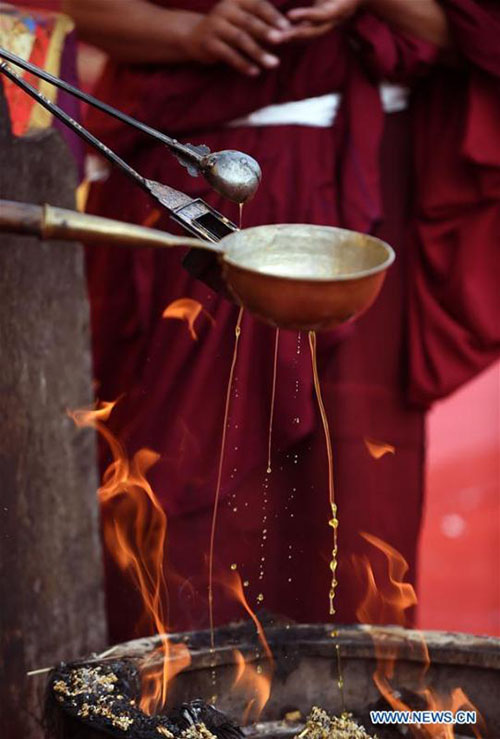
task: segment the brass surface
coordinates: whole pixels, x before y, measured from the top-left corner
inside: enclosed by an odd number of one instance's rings
[[[222,240],[221,245],[224,251],[223,272],[227,285],[238,302],[265,321],[281,328],[303,330],[328,330],[355,318],[370,307],[381,288],[387,268],[394,262],[395,254],[391,247],[374,237],[342,229],[304,224],[285,224],[257,227],[233,233]]]
[[[266,322],[283,329],[312,330],[328,330],[355,318],[369,308],[380,290],[387,270],[396,257],[392,248],[375,237],[337,228],[302,224],[266,225],[234,232],[215,243],[171,234],[139,226],[62,209],[45,206],[42,213],[40,207],[0,201],[0,230],[33,233],[48,239],[74,239],[97,244],[110,243],[124,246],[161,248],[179,246],[207,249],[218,254],[227,286],[237,302]]]

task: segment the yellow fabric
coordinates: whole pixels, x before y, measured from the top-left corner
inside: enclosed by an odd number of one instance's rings
[[[74,23],[68,16],[60,14],[57,18],[53,33],[50,40],[45,67],[45,71],[55,76],[59,76],[63,49],[66,36],[74,29]],[[49,127],[52,123],[52,114],[40,105],[34,105],[29,124],[29,128],[44,128]],[[38,89],[43,94],[52,102],[56,101],[57,93],[57,89],[47,81],[40,80]]]

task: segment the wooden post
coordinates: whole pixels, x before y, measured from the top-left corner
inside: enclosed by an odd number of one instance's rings
[[[47,676],[27,677],[26,672],[84,655],[105,645],[106,637],[98,509],[95,437],[91,431],[76,429],[65,411],[92,403],[89,313],[85,284],[82,248],[76,244],[40,242],[33,238],[0,234],[0,734],[11,739],[41,739],[40,702]],[[0,82],[0,198],[73,208],[76,177],[72,158],[60,136],[53,129],[22,139],[11,136],[8,114]]]

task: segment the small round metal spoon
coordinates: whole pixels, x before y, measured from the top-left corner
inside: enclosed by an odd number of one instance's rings
[[[209,153],[201,159],[198,166],[203,175],[214,190],[224,197],[236,203],[244,203],[252,199],[260,184],[262,177],[261,169],[257,161],[252,157],[242,152],[231,150],[225,150],[218,152]]]
[[[380,291],[387,270],[395,258],[394,250],[383,241],[371,236],[338,228],[303,224],[268,225],[233,232],[217,243],[168,234],[164,232],[57,208],[0,201],[0,230],[37,235],[44,239],[81,240],[88,244],[113,244],[123,246],[161,248],[179,246],[208,250],[218,255],[224,281],[236,301],[264,321],[280,328],[303,330],[327,330],[354,319],[370,307]]]

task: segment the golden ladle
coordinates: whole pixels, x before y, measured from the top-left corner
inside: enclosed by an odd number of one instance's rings
[[[312,330],[328,330],[357,317],[371,305],[379,293],[387,269],[396,258],[393,249],[384,242],[372,236],[333,227],[298,224],[267,225],[233,232],[216,243],[170,234],[157,230],[53,207],[0,201],[0,231],[37,235],[43,239],[81,240],[88,244],[94,243],[138,247],[187,247],[210,250],[218,255],[225,283],[237,302],[266,322],[283,329]]]

